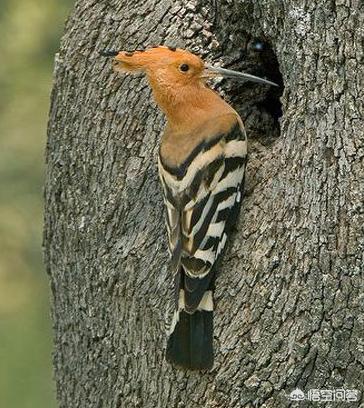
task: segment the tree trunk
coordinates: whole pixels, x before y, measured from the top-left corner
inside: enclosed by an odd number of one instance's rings
[[[79,0],[68,21],[56,63],[48,134],[45,206],[45,258],[52,289],[55,338],[54,366],[59,407],[152,407],[291,407],[289,393],[297,387],[307,394],[299,406],[311,406],[312,389],[359,389],[357,400],[347,405],[358,408],[363,401],[364,367],[363,309],[364,221],[364,91],[363,47],[364,5],[358,0],[264,0],[224,0],[219,2],[156,0],[132,1],[115,0],[103,1]],[[165,120],[153,102],[146,80],[141,77],[120,76],[112,72],[110,61],[98,55],[101,49],[134,49],[162,43],[186,47],[213,62],[220,60],[225,66],[269,76],[269,71],[279,81],[278,62],[284,85],[280,123],[278,94],[259,85],[228,83],[218,85],[246,122],[250,151],[245,197],[238,227],[224,258],[217,282],[215,324],[215,365],[211,372],[190,372],[172,367],[163,359],[166,341],[165,326],[171,316],[173,304],[173,278],[169,274],[162,199],[156,167],[157,148]],[[255,45],[258,37],[266,51]]]

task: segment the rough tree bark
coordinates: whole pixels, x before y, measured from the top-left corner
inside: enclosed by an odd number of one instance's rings
[[[183,1],[162,0],[110,1],[79,0],[68,21],[56,63],[48,134],[45,206],[45,258],[52,289],[55,338],[54,366],[59,407],[289,407],[288,393],[294,389],[342,388],[364,390],[363,286],[364,244],[364,148],[363,69],[364,5],[358,0],[268,0]],[[263,87],[228,83],[219,86],[245,119],[250,140],[250,156],[245,199],[237,231],[224,259],[216,294],[215,335],[216,361],[211,373],[188,372],[171,367],[164,361],[165,329],[172,307],[172,278],[168,273],[162,202],[156,167],[157,146],[164,119],[155,106],[144,78],[121,77],[111,72],[110,63],[97,53],[104,48],[134,49],[162,43],[182,46],[235,69],[272,69],[277,77],[277,60],[284,84],[280,125],[277,95],[268,95]],[[257,37],[274,49],[265,56],[257,55],[250,43]],[[359,392],[359,400],[347,405],[358,408],[364,400]]]

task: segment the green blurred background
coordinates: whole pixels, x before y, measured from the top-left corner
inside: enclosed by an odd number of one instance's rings
[[[42,262],[41,244],[42,226],[42,187],[44,175],[44,151],[54,55],[57,50],[65,19],[73,4],[73,0],[0,0],[0,195],[0,408],[51,408],[56,406],[51,361],[52,337],[49,315],[48,283]]]

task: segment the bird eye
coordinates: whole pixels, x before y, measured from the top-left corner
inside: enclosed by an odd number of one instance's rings
[[[182,71],[183,72],[187,72],[189,69],[189,65],[187,64],[181,64],[179,68],[181,72]]]

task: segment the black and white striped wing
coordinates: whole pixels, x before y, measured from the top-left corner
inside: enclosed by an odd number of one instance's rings
[[[241,202],[246,162],[247,144],[245,133],[237,122],[227,134],[218,135],[208,142],[202,144],[187,158],[182,166],[178,169],[179,173],[167,167],[160,161],[160,172],[165,194],[165,202],[167,210],[167,228],[169,239],[169,246],[173,261],[183,269],[182,284],[185,294],[184,302],[186,311],[192,312],[198,308],[205,292],[213,281],[214,267],[224,249],[229,233],[237,218]]]

